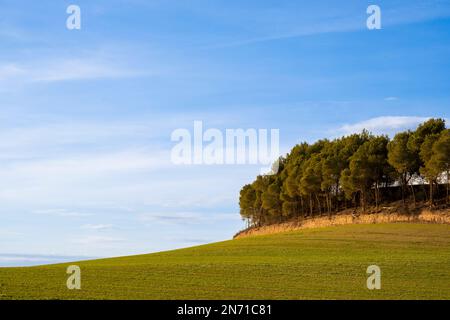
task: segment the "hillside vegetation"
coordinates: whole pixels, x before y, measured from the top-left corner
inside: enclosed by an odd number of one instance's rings
[[[361,214],[355,214],[353,209],[344,210],[335,214],[330,216],[326,215],[312,217],[307,219],[303,218],[293,219],[285,222],[259,226],[251,226],[238,232],[234,237],[236,239],[250,236],[271,234],[283,232],[343,225],[354,224],[400,223],[398,222],[421,223],[427,223],[446,224],[450,225],[450,209],[436,210],[431,210],[417,207],[413,210],[402,206],[399,207],[396,203],[392,203],[391,206],[385,206],[378,208],[368,208],[367,211]]]
[[[0,268],[0,299],[7,299],[450,299],[450,225],[434,224],[393,223],[389,224],[348,225],[288,232],[271,235],[250,237],[173,251],[144,255],[71,263],[81,267],[81,290],[68,290],[66,286],[68,264],[20,268]],[[367,290],[366,285],[367,276],[366,270],[369,265],[378,265],[381,269],[382,290]]]
[[[415,206],[417,202],[428,202],[429,207],[448,206],[450,202],[450,130],[445,128],[445,121],[441,119],[430,119],[413,131],[399,132],[392,140],[385,136],[375,136],[366,131],[332,140],[324,139],[311,144],[305,143],[298,144],[285,157],[281,157],[275,165],[271,175],[259,175],[253,183],[244,186],[240,193],[239,205],[242,218],[246,220],[250,227],[258,227],[287,221],[293,218],[309,218],[326,214],[331,216],[342,210],[351,208],[364,214],[368,206],[378,207],[382,204],[402,200],[404,207]]]

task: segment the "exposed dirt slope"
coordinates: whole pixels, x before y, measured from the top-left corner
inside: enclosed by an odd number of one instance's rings
[[[339,225],[354,224],[394,223],[399,222],[429,223],[450,224],[450,209],[430,210],[423,207],[415,210],[406,211],[398,205],[394,205],[390,207],[382,207],[378,210],[369,211],[366,213],[356,213],[352,210],[346,210],[331,216],[321,216],[305,219],[294,220],[282,223],[258,227],[251,227],[236,234],[233,238],[239,238],[257,235],[263,235],[304,229],[319,228]]]

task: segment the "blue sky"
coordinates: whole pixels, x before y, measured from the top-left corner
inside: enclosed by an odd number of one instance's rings
[[[84,1],[0,1],[0,266],[42,263],[82,257],[102,257],[151,252],[228,239],[243,226],[238,214],[238,193],[242,185],[251,181],[259,171],[259,167],[247,165],[203,166],[175,166],[170,162],[171,132],[178,128],[192,129],[194,120],[201,120],[206,128],[233,128],[280,129],[281,150],[285,152],[296,143],[357,132],[365,127],[374,132],[391,134],[397,130],[412,128],[428,117],[449,117],[450,95],[450,3],[446,1],[313,1],[152,1],[136,0]],[[379,4],[382,14],[382,30],[368,30],[366,9],[369,4]],[[71,3],[81,7],[81,30],[68,30],[66,9]]]

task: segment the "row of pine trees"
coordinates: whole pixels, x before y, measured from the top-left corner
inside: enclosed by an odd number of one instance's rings
[[[286,157],[281,157],[277,164],[278,169],[276,174],[258,176],[254,182],[243,187],[240,193],[239,205],[242,218],[246,220],[251,227],[280,222],[296,217],[309,217],[326,214],[331,215],[346,208],[358,208],[365,211],[368,206],[378,206],[384,201],[403,200],[403,205],[407,202],[417,204],[417,187],[421,186],[421,194],[432,207],[438,201],[449,202],[450,168],[450,129],[446,129],[444,119],[430,119],[417,127],[415,131],[400,132],[391,140],[385,135],[373,135],[366,131],[332,140],[320,140],[312,144],[305,143],[297,144]]]

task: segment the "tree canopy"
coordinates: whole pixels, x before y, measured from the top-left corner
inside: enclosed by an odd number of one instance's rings
[[[244,186],[240,193],[239,203],[241,216],[248,221],[250,225],[261,225],[274,223],[295,217],[308,217],[325,214],[331,215],[344,208],[359,208],[364,211],[368,205],[379,206],[386,198],[390,201],[399,200],[396,190],[401,189],[400,197],[405,203],[407,196],[412,195],[415,204],[416,200],[415,181],[422,181],[429,185],[429,191],[423,194],[433,206],[437,187],[445,180],[447,187],[447,193],[445,201],[449,203],[450,149],[450,131],[446,128],[444,119],[431,119],[418,126],[416,130],[397,133],[392,140],[386,135],[377,136],[366,131],[332,140],[323,139],[311,144],[305,142],[294,146],[287,155],[279,159],[278,171],[274,174],[257,176],[255,181]]]

